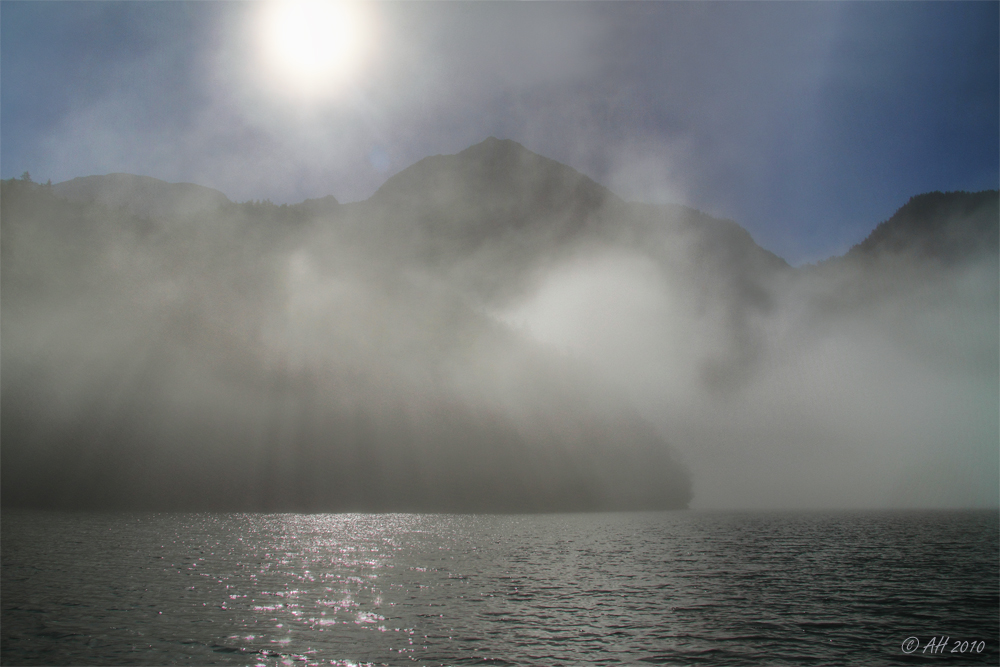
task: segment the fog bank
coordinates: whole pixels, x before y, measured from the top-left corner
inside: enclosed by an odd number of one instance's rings
[[[453,156],[432,156],[393,176],[368,201],[342,205],[331,197],[291,206],[231,202],[216,191],[120,174],[49,185],[5,180],[2,201],[2,465],[4,503],[40,506],[280,510],[546,511],[699,507],[996,507],[998,491],[998,331],[997,192],[917,196],[848,255],[796,269],[762,248],[739,225],[680,206],[629,203],[578,172],[509,141],[490,139]]]

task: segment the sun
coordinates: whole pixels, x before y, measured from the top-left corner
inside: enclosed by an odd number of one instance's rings
[[[321,97],[332,93],[356,74],[358,64],[367,46],[367,28],[364,14],[359,3],[316,0],[273,0],[264,5],[258,25],[264,64],[273,83],[291,92],[310,97]]]

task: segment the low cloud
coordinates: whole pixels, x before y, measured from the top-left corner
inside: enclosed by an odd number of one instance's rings
[[[341,204],[329,199],[282,207],[267,203],[234,204],[205,195],[202,210],[151,214],[183,186],[159,185],[158,194],[118,209],[106,198],[61,199],[80,185],[3,183],[3,489],[5,502],[52,505],[299,509],[527,510],[677,507],[725,508],[778,507],[995,506],[998,495],[998,265],[995,247],[966,243],[996,232],[996,193],[930,196],[911,202],[905,210],[938,226],[899,245],[888,232],[834,260],[797,269],[756,245],[740,226],[681,206],[628,203],[579,173],[511,142],[490,139],[455,156],[433,156],[394,176],[365,203]],[[931,214],[936,202],[980,202],[954,219]],[[921,229],[902,214],[884,229]]]

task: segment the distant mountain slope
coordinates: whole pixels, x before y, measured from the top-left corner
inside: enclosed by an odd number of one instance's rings
[[[788,268],[784,261],[756,245],[745,230],[732,221],[719,220],[684,206],[630,204],[577,170],[532,152],[514,141],[490,138],[457,154],[427,157],[390,178],[369,200],[352,206],[351,215],[356,227],[369,229],[374,243],[384,248],[394,248],[401,262],[415,260],[491,302],[508,299],[532,285],[539,272],[590,247],[601,246],[649,257],[667,270],[724,271],[729,282],[756,285],[771,272]]]
[[[996,254],[1000,245],[1000,191],[989,190],[978,192],[932,192],[914,196],[888,220],[878,225],[867,238],[847,253],[847,258],[871,258],[881,254],[912,253],[923,258],[933,258],[946,262],[956,262],[983,254]]]
[[[433,229],[479,239],[509,230],[518,230],[542,221],[564,233],[583,224],[597,211],[608,204],[623,205],[623,201],[607,189],[569,167],[529,151],[515,141],[490,138],[455,155],[428,157],[391,177],[366,203],[373,206],[412,210],[417,220]]]
[[[660,432],[572,363],[511,332],[443,287],[414,274],[413,264],[385,261],[385,247],[351,238],[340,204],[318,201],[305,221],[301,206],[228,205],[190,225],[169,225],[189,208],[149,226],[136,207],[105,208],[58,197],[53,188],[6,180],[0,197],[2,233],[2,383],[2,493],[5,506],[327,511],[526,511],[684,508],[691,499],[690,476]]]
[[[784,265],[782,260],[755,245],[748,232],[731,220],[719,220],[685,206],[630,204],[590,178],[565,165],[534,153],[515,141],[490,138],[455,155],[441,155],[425,158],[390,178],[364,205],[376,214],[392,216],[389,222],[396,230],[415,223],[429,235],[458,236],[468,241],[470,247],[492,238],[510,238],[515,235],[559,243],[573,242],[589,235],[601,238],[638,241],[637,235],[669,231],[704,233],[708,244],[738,247],[742,252],[762,251],[773,264]]]
[[[162,217],[185,218],[196,214],[211,213],[231,203],[223,193],[213,189],[190,183],[169,183],[155,178],[122,173],[114,173],[109,175],[80,177],[52,185],[52,192],[70,201],[84,203],[95,203],[111,208],[121,208],[133,214],[143,217]]]
[[[413,260],[470,284],[487,298],[516,291],[538,266],[538,260],[563,253],[606,225],[608,208],[622,209],[625,203],[612,193],[571,168],[533,153],[514,141],[491,138],[456,155],[437,155],[420,161],[388,179],[370,199],[357,205],[352,215],[373,232],[373,242],[395,250],[403,261]]]
[[[309,215],[317,217],[327,216],[335,213],[340,205],[337,199],[332,195],[328,195],[320,198],[308,199],[294,206]]]
[[[842,399],[815,389],[834,386],[841,368],[854,369],[846,394],[886,381],[869,369],[872,350],[933,361],[949,372],[997,375],[997,193],[929,193],[914,198],[847,255],[804,270],[790,267],[732,220],[720,220],[685,206],[629,203],[577,171],[515,143],[492,138],[454,155],[428,157],[392,177],[368,201],[340,205],[332,196],[283,207],[266,202],[232,204],[219,191],[124,174],[80,178],[50,187],[19,180],[2,182],[2,502],[39,506],[340,511],[340,510],[549,511],[684,508],[692,498],[693,485],[673,446],[675,436],[717,490],[744,483],[743,469],[756,464],[741,447],[746,440],[769,444],[758,451],[783,451],[810,486],[824,485],[825,467],[808,458],[812,441],[854,447],[856,433],[838,423],[856,422],[859,414],[834,409],[816,428],[800,420],[799,393],[819,405]],[[774,413],[796,426],[781,448],[770,450]],[[800,369],[780,375],[790,358]],[[890,381],[883,395],[902,395]],[[891,419],[884,430],[895,434],[900,426]]]

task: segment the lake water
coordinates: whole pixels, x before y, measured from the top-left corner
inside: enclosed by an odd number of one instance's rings
[[[901,663],[998,664],[1000,546],[998,512],[712,513],[708,512],[536,515],[73,514],[5,510],[2,515],[2,639],[0,661],[4,664],[470,665],[639,664],[704,665],[879,665]]]

